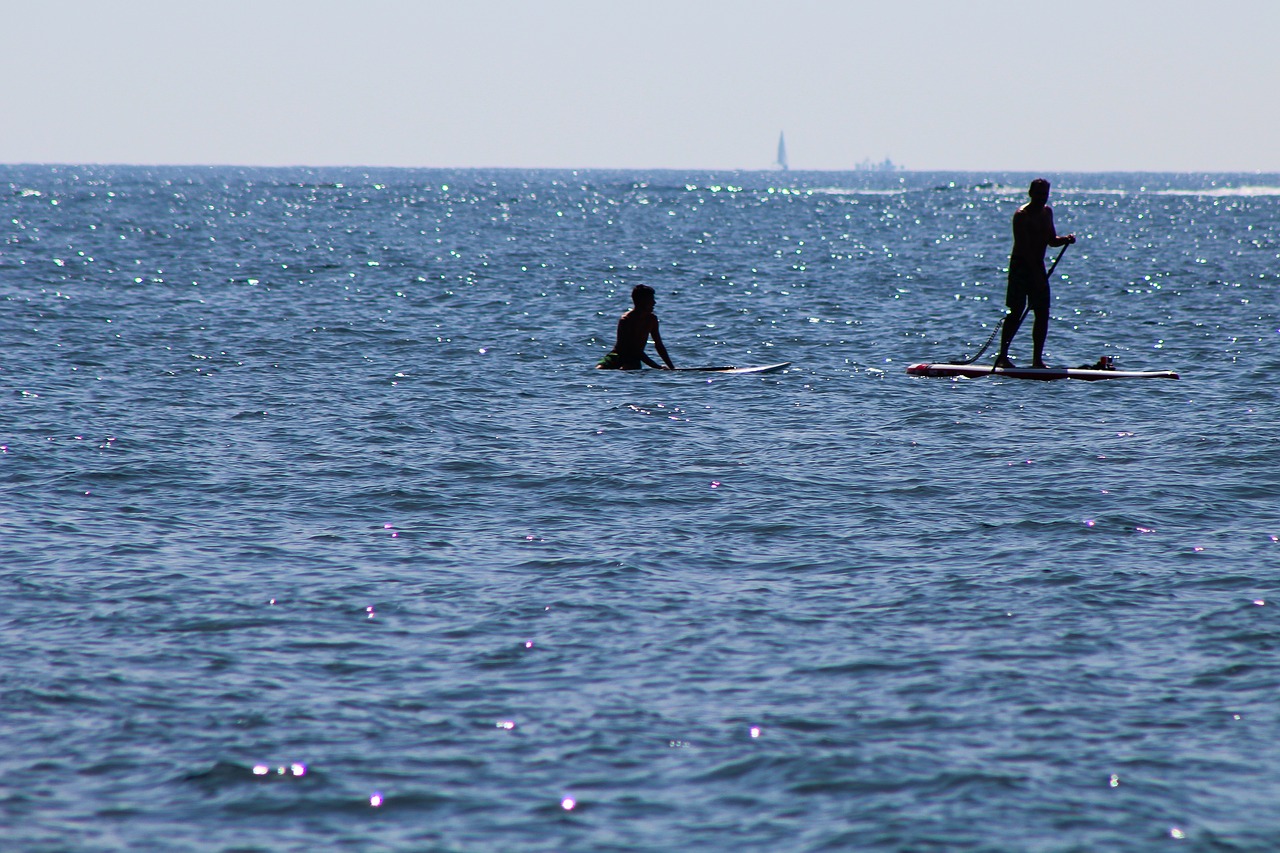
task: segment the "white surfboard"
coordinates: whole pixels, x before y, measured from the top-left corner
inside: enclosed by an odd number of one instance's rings
[[[740,367],[727,366],[721,367],[686,367],[676,368],[676,371],[697,372],[737,375],[744,374],[757,374],[770,373],[781,370],[791,365],[791,361],[769,365]]]

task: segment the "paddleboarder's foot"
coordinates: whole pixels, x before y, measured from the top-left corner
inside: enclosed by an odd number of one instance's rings
[[[1048,366],[1041,361],[1036,361],[1033,365],[1033,369],[1048,369]]]
[[[1015,367],[1014,363],[1006,356],[998,356],[993,367],[1011,369]]]

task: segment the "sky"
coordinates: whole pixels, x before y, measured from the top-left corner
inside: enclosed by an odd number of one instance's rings
[[[5,0],[0,97],[0,163],[87,163],[721,170],[770,168],[783,131],[793,170],[844,170],[886,157],[912,170],[1076,172],[1084,171],[1280,172],[1280,3],[1275,0],[1075,0],[1063,3],[999,0],[326,0]]]

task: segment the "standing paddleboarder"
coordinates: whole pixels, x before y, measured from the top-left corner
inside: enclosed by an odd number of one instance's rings
[[[659,320],[653,312],[656,300],[654,288],[646,285],[636,285],[632,291],[633,308],[624,313],[618,321],[616,342],[614,347],[597,365],[597,369],[619,369],[628,370],[639,369],[643,363],[658,369],[675,369],[674,365],[666,350],[659,332]],[[666,364],[664,368],[645,353],[645,347],[651,335],[657,352]]]
[[[1047,203],[1050,191],[1049,181],[1038,177],[1030,183],[1029,193],[1030,201],[1015,212],[1012,221],[1014,239],[1009,266],[1006,302],[1009,312],[1003,326],[1000,351],[994,365],[999,368],[1014,368],[1007,353],[1028,308],[1034,313],[1033,336],[1035,368],[1044,368],[1043,351],[1048,329],[1050,298],[1048,275],[1045,269],[1044,260],[1047,247],[1065,246],[1077,242],[1074,234],[1057,236],[1051,210]]]

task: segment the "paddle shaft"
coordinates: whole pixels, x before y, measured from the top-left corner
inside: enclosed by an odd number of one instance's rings
[[[1070,243],[1064,243],[1060,251],[1046,274],[1046,279],[1051,278],[1056,267],[1064,254]]]

